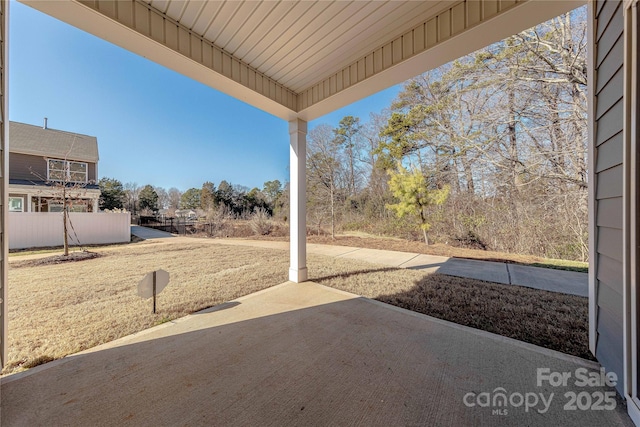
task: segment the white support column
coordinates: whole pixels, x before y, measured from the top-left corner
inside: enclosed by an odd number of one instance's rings
[[[97,198],[93,198],[92,201],[92,211],[93,213],[97,213],[99,208],[99,199]]]
[[[307,122],[298,118],[289,122],[290,144],[290,261],[289,280],[296,283],[307,281],[306,252],[306,144]]]
[[[7,227],[8,219],[8,189],[9,149],[8,126],[9,122],[8,101],[8,77],[9,63],[8,47],[9,1],[1,1],[0,6],[0,368],[6,365],[7,347],[6,343],[8,322],[7,314],[8,276],[8,231]]]

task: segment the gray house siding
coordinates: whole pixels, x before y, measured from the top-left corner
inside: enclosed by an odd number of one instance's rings
[[[95,183],[97,182],[96,171],[96,164],[94,163],[88,163],[88,173],[87,173],[89,181]]]
[[[10,153],[9,160],[10,180],[42,181],[47,179],[47,164],[44,157],[18,153]],[[88,179],[91,183],[96,181],[96,167],[95,163],[88,163]]]
[[[623,10],[620,1],[597,1],[595,10],[594,40],[596,44],[594,61],[595,103],[594,107],[595,119],[595,180],[596,236],[596,260],[595,264],[596,284],[596,356],[602,365],[609,371],[614,371],[621,380],[623,376],[623,248],[622,244],[623,204],[623,81],[624,77],[623,68],[624,53],[623,31],[624,27]],[[623,381],[618,381],[618,391],[623,394]]]
[[[47,174],[47,169],[46,162],[43,157],[39,157],[17,153],[10,153],[9,162],[10,179],[21,180],[41,181],[46,180]]]

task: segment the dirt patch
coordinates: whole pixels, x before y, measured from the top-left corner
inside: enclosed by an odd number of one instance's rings
[[[83,261],[97,258],[103,255],[96,252],[84,251],[77,252],[70,252],[67,256],[58,254],[46,257],[10,263],[12,268],[28,267],[41,266]]]

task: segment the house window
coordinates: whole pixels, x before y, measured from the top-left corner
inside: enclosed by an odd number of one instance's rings
[[[21,197],[9,197],[9,211],[12,212],[24,212],[24,199]]]
[[[84,213],[88,212],[88,205],[87,201],[81,200],[83,201],[74,201],[70,206],[69,211],[72,212],[79,212]]]
[[[51,200],[48,204],[48,212],[62,212],[63,210],[63,203],[55,202],[51,202]]]
[[[87,163],[82,162],[68,161],[64,160],[48,159],[47,166],[48,164],[48,181],[62,181],[80,183],[86,183],[88,180],[88,167]]]

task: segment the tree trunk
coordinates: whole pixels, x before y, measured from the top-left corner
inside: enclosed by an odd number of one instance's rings
[[[332,239],[335,239],[335,221],[334,200],[334,188],[333,181],[332,179],[330,192],[331,204],[331,235]]]
[[[352,197],[355,196],[355,184],[354,163],[354,158],[353,147],[351,143],[351,141],[349,141],[349,145],[348,154],[349,158],[350,176],[350,192]]]
[[[66,191],[66,185],[63,189],[63,234],[64,232],[63,238],[64,256],[69,256],[68,235],[68,211]]]
[[[473,196],[475,193],[475,185],[473,175],[473,169],[470,161],[467,156],[466,152],[462,153],[461,161],[463,166],[467,187],[467,193]]]
[[[425,229],[424,228],[422,229],[425,242],[425,243],[428,247],[429,243],[427,233]]]
[[[517,129],[515,103],[515,90],[511,84],[508,87],[508,129],[510,165],[510,178],[513,194],[517,194],[519,190],[519,182],[518,167],[519,159],[518,152]]]

